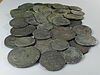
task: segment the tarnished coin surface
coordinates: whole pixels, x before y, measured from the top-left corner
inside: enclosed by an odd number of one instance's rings
[[[55,51],[50,51],[46,52],[42,54],[39,62],[40,62],[40,64],[48,70],[51,71],[57,71],[63,68],[65,64],[65,61],[61,54]]]
[[[83,54],[82,53],[78,48],[74,47],[69,47],[68,49],[62,52],[61,53],[64,58],[66,63],[71,64],[75,64],[81,61]]]
[[[10,32],[11,32],[12,35],[17,36],[26,36],[32,34],[35,29],[37,29],[32,25],[28,25],[30,26],[27,26],[23,28],[15,29],[17,28],[12,28]]]
[[[33,36],[37,39],[47,39],[51,37],[51,35],[49,31],[47,30],[41,29],[37,29],[33,32]]]
[[[81,45],[88,46],[93,46],[97,44],[97,42],[95,38],[93,36],[89,35],[77,35],[75,39],[76,42]]]
[[[15,43],[16,37],[15,37],[11,35],[10,35],[6,37],[4,41],[4,43],[7,47],[12,48],[16,47]]]
[[[16,67],[20,68],[24,68],[29,67],[35,64],[38,60],[40,56],[40,54],[39,50],[34,47],[30,46],[32,47],[22,47],[24,48],[18,47],[14,48],[9,54],[8,56],[8,60],[10,64]]]
[[[31,37],[19,37],[21,38],[17,38],[15,41],[15,45],[19,47],[21,47],[33,45],[35,44],[35,39]]]
[[[60,51],[63,50],[67,49],[69,47],[69,43],[65,40],[61,39],[54,39],[51,43],[50,42],[52,49]]]

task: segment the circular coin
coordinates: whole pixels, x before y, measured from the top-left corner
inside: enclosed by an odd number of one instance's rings
[[[63,68],[65,64],[65,61],[61,54],[55,51],[48,51],[46,52],[41,55],[40,62],[40,64],[48,70],[51,71],[57,71]]]
[[[78,44],[86,46],[93,46],[97,44],[97,43],[96,39],[92,36],[88,35],[77,35],[75,38],[75,40]]]
[[[9,63],[14,66],[20,68],[24,68],[29,67],[35,64],[39,58],[40,57],[40,53],[39,50],[31,46],[32,47],[25,47],[21,48],[19,47],[15,48],[9,53],[8,58]]]
[[[83,54],[82,53],[78,48],[74,47],[69,47],[68,49],[62,52],[61,53],[64,58],[66,63],[71,64],[75,64],[81,61]]]

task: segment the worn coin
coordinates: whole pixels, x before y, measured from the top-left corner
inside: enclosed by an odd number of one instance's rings
[[[45,40],[38,40],[35,45],[36,48],[40,50],[41,54],[45,53],[44,52],[52,50],[51,46],[50,48],[50,43],[52,40],[53,39],[49,39]]]
[[[69,42],[70,46],[72,46],[80,49],[83,54],[84,54],[88,53],[91,47],[83,46],[76,43],[75,40],[73,40]]]
[[[81,11],[79,11],[71,10],[71,13],[77,15],[83,16],[85,13]]]
[[[21,28],[27,26],[28,24],[29,23],[25,22],[25,19],[21,17],[20,18],[18,17],[16,18],[15,18],[10,21],[10,25],[15,28]]]
[[[29,67],[33,65],[38,61],[40,57],[40,53],[38,49],[34,47],[30,46],[32,47],[22,47],[24,48],[20,47],[15,48],[9,53],[8,58],[8,60],[10,64],[16,67],[20,68],[24,68]]]
[[[63,68],[65,64],[65,61],[61,54],[55,51],[48,51],[42,54],[39,62],[40,62],[40,64],[48,70],[51,71],[57,71]]]
[[[76,6],[69,6],[69,9],[79,11],[83,10],[79,7],[77,6]]]
[[[84,19],[84,17],[79,15],[71,14],[64,14],[64,17],[68,19],[80,20]]]
[[[70,22],[69,26],[72,27],[78,25],[82,25],[82,21],[80,20],[70,20]]]
[[[86,46],[93,46],[97,44],[97,43],[96,39],[92,36],[90,35],[77,35],[75,38],[75,40],[78,44]]]
[[[52,37],[55,38],[60,38],[66,40],[70,40],[74,39],[76,34],[75,33],[70,27],[59,27],[57,28],[56,28],[51,31],[52,33]]]
[[[80,34],[91,35],[92,33],[92,31],[90,27],[83,25],[78,25],[73,27],[73,31],[77,32],[76,33],[76,34]]]
[[[70,23],[70,21],[62,16],[58,16],[58,17],[53,18],[53,24],[60,26],[63,25],[69,25]]]
[[[37,29],[44,29],[49,30],[53,29],[53,24],[51,23],[42,23],[44,24],[39,24],[37,27]]]
[[[19,47],[21,47],[33,45],[35,44],[35,39],[31,37],[19,37],[21,38],[17,38],[15,41],[15,45]]]
[[[81,61],[83,55],[81,51],[80,52],[79,48],[73,47],[69,47],[68,49],[62,52],[61,53],[64,58],[66,63],[71,64],[75,64]]]
[[[37,29],[32,25],[28,25],[30,26],[27,26],[23,28],[18,29],[14,28],[12,28],[10,32],[11,32],[12,35],[17,36],[26,36],[32,34],[35,29]]]
[[[50,38],[51,36],[51,34],[48,30],[44,29],[46,30],[42,29],[37,29],[33,32],[33,36],[37,39],[41,39],[41,40]]]
[[[15,48],[16,47],[15,43],[16,37],[15,37],[11,35],[10,35],[6,37],[4,41],[4,43],[7,47],[11,48]]]
[[[69,48],[69,44],[66,40],[60,39],[55,39],[50,43],[52,48],[52,49],[60,51],[64,50],[68,48]]]

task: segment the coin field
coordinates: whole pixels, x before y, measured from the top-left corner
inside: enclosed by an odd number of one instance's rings
[[[18,68],[25,68],[30,67],[36,64],[36,63],[40,63],[41,65],[42,66],[49,71],[57,71],[62,69],[67,64],[76,64],[80,62],[85,54],[89,52],[90,48],[95,46],[97,43],[96,39],[92,35],[92,30],[87,24],[87,26],[82,24],[82,21],[84,18],[85,13],[84,13],[80,7],[76,6],[71,6],[59,4],[39,3],[31,4],[33,3],[26,3],[21,5],[17,7],[19,8],[13,9],[10,12],[10,13],[13,19],[9,22],[9,25],[12,27],[10,31],[11,35],[10,35],[6,37],[4,42],[7,47],[12,48],[8,55],[8,62],[12,65]]]

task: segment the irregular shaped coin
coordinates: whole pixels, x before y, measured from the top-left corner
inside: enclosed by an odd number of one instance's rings
[[[17,38],[15,42],[15,45],[19,47],[21,47],[33,45],[35,44],[35,39],[31,37],[19,37],[21,38]]]
[[[78,48],[74,47],[69,47],[68,49],[62,52],[61,53],[64,58],[66,63],[71,64],[75,64],[81,61],[83,54],[82,53]]]
[[[48,51],[42,54],[39,62],[40,62],[40,64],[48,70],[51,71],[57,71],[63,68],[65,64],[65,61],[61,54],[56,51]]]
[[[97,44],[97,43],[96,39],[92,36],[90,35],[77,35],[75,38],[75,40],[78,44],[86,46],[93,46]]]

